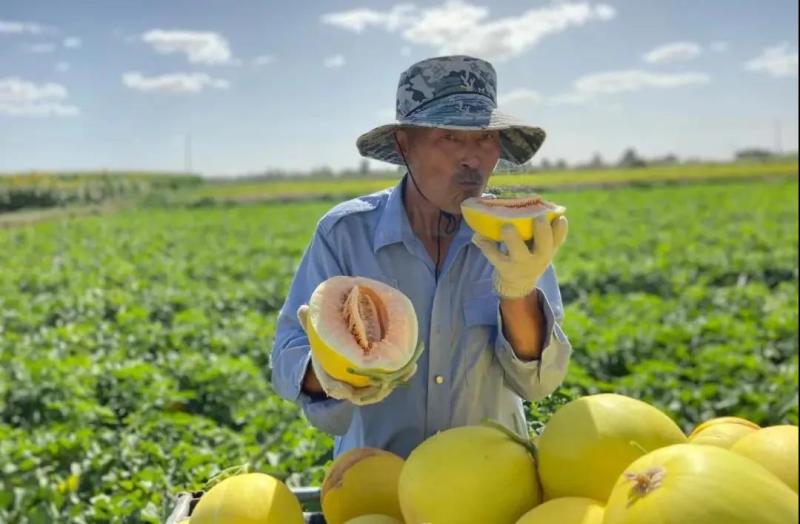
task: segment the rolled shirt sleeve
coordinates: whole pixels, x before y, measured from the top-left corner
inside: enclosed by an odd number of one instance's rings
[[[307,418],[315,427],[334,435],[345,434],[350,424],[354,406],[346,401],[328,398],[315,398],[301,391],[302,383],[311,358],[308,339],[297,317],[297,311],[300,306],[307,303],[318,284],[331,277],[343,274],[340,266],[319,225],[303,257],[292,282],[288,296],[278,315],[275,339],[271,356],[271,381],[274,389],[282,398],[294,402],[302,408]]]
[[[554,391],[563,381],[566,375],[572,350],[571,344],[559,323],[563,318],[561,299],[553,270],[550,267],[541,280],[536,290],[543,311],[545,323],[545,335],[542,352],[537,359],[526,361],[519,358],[504,335],[502,319],[499,304],[497,310],[497,336],[495,342],[495,351],[509,387],[524,399],[535,402],[540,401]]]

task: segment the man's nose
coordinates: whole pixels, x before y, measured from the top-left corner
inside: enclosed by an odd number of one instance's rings
[[[480,160],[478,155],[474,153],[467,152],[461,159],[460,165],[463,169],[467,169],[474,170],[480,168]]]

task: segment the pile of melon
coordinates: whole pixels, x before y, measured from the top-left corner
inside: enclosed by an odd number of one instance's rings
[[[761,428],[748,420],[732,417],[713,419],[697,426],[688,438],[668,416],[649,404],[617,394],[598,394],[577,399],[558,409],[534,443],[493,422],[441,431],[420,444],[405,460],[387,451],[369,448],[353,449],[339,456],[327,472],[321,491],[322,508],[327,524],[541,524],[627,524],[664,523],[791,524],[798,522],[798,427],[785,425]],[[303,518],[300,505],[286,486],[265,474],[227,478],[203,496],[191,516],[191,524],[220,523],[302,524]]]

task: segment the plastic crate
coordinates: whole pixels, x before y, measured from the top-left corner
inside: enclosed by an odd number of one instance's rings
[[[299,500],[304,511],[305,524],[325,524],[325,520],[321,512],[320,501],[320,489],[313,487],[299,487],[290,489]],[[202,490],[195,492],[184,492],[178,493],[175,497],[175,501],[172,511],[164,524],[176,524],[186,518],[190,517],[196,505],[204,493]]]

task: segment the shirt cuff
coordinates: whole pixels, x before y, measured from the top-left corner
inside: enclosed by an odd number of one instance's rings
[[[524,360],[518,357],[509,341],[504,337],[502,318],[499,305],[497,312],[497,335],[495,343],[495,351],[504,370],[508,384],[521,396],[529,400],[538,400],[550,394],[561,384],[566,373],[571,353],[571,345],[565,334],[557,322],[552,308],[543,291],[537,287],[537,296],[543,312],[545,324],[542,350],[538,358]]]
[[[352,403],[342,400],[326,397],[314,397],[302,391],[302,383],[311,360],[310,350],[301,361],[295,383],[297,387],[297,401],[310,423],[315,427],[327,433],[334,435],[345,435],[350,425],[354,407]]]

